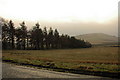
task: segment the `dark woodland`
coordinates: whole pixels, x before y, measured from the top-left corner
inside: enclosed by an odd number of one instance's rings
[[[11,20],[7,22],[5,22],[3,23],[2,28],[2,49],[9,49],[14,50],[12,49],[23,50],[38,50],[55,49],[59,49],[76,48],[88,48],[93,46],[88,42],[83,41],[85,40],[78,40],[74,37],[70,37],[69,35],[63,35],[65,34],[60,35],[57,29],[53,30],[51,26],[49,30],[47,30],[45,26],[44,29],[41,29],[41,27],[39,23],[36,23],[33,27],[33,29],[29,30],[27,30],[27,26],[26,26],[25,22],[20,23],[20,27],[15,28],[14,24],[12,20]]]

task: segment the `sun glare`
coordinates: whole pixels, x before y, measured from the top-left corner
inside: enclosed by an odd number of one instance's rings
[[[100,22],[105,22],[117,16],[118,0],[0,0],[0,16],[7,18],[14,19],[24,20],[33,21],[39,20],[48,21],[62,21],[67,22],[74,21],[81,21],[85,22],[94,21],[102,23]]]

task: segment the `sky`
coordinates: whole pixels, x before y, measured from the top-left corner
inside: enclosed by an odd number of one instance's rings
[[[0,0],[0,16],[5,18],[9,20],[10,19],[12,19],[18,27],[20,21],[26,21],[28,28],[30,28],[37,22],[39,22],[43,28],[45,26],[56,28],[60,31],[60,33],[68,34],[73,35],[77,35],[91,33],[104,33],[117,36],[118,34],[118,1],[120,1],[120,0]]]

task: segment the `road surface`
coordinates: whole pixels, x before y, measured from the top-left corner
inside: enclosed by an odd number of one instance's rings
[[[58,72],[52,71],[41,69],[34,68],[23,66],[13,65],[15,64],[2,63],[2,78],[63,78],[64,79],[65,77],[65,80],[68,80],[66,79],[70,80],[71,78],[75,78],[75,80],[77,79],[80,80],[117,80],[119,79],[114,79],[103,77],[94,76],[88,75],[75,74],[69,73]]]

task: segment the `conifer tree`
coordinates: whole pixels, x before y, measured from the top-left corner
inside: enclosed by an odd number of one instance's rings
[[[13,49],[15,48],[14,42],[15,44],[14,40],[15,32],[14,24],[11,19],[8,24],[9,28],[9,42],[12,50]]]
[[[26,42],[27,32],[27,28],[24,21],[21,23],[20,24],[22,33],[21,38],[22,36],[22,49],[24,49],[25,51],[26,47]]]

